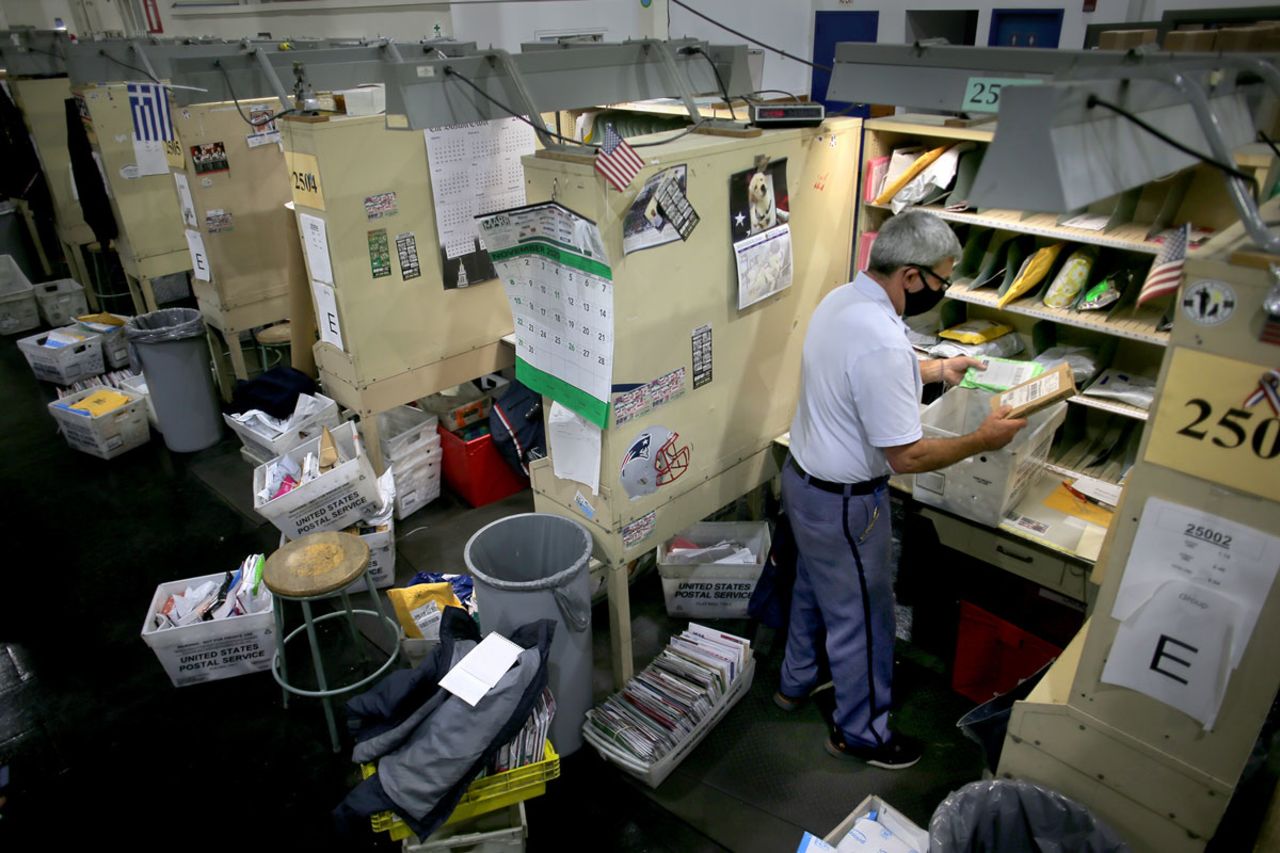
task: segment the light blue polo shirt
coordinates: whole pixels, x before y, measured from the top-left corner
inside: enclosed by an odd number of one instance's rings
[[[882,448],[911,444],[922,437],[919,407],[923,388],[917,358],[906,336],[907,328],[882,287],[863,272],[853,282],[836,288],[821,301],[810,321],[803,348],[802,377],[798,406],[790,431],[790,451],[805,472],[820,479],[840,483],[858,483],[892,473]]]

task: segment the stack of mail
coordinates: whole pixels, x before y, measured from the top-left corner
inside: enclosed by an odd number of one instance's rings
[[[747,666],[751,653],[749,640],[691,623],[689,629],[670,640],[668,645],[647,668],[632,679],[624,689],[587,714],[586,728],[602,737],[591,739],[596,745],[605,744],[620,755],[645,764],[657,761],[684,741],[730,689]]]
[[[524,727],[514,739],[500,748],[487,769],[490,774],[504,772],[518,768],[528,766],[543,760],[545,755],[545,745],[552,721],[556,712],[556,702],[548,687],[542,693]]]

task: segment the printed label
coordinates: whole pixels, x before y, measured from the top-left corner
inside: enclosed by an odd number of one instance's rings
[[[421,270],[416,245],[415,236],[410,231],[396,236],[396,245],[402,280],[409,280],[421,276]]]

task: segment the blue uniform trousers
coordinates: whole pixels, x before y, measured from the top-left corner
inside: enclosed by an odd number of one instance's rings
[[[895,630],[895,612],[891,572],[891,525],[888,486],[883,484],[868,495],[837,494],[822,490],[805,480],[789,462],[782,475],[783,505],[792,525],[798,549],[796,576],[781,683],[782,693],[794,697],[804,696],[817,685],[817,646],[825,635],[825,644],[834,683],[836,706],[834,721],[850,746],[875,747],[890,740],[889,721]]]

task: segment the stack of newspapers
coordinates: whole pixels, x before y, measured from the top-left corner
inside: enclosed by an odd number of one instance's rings
[[[704,719],[724,706],[732,693],[735,698],[742,692],[734,690],[751,667],[751,643],[743,638],[691,623],[687,631],[671,638],[668,645],[647,668],[632,678],[625,688],[588,713],[583,735],[604,754],[615,756],[627,764],[651,765],[689,740]]]

